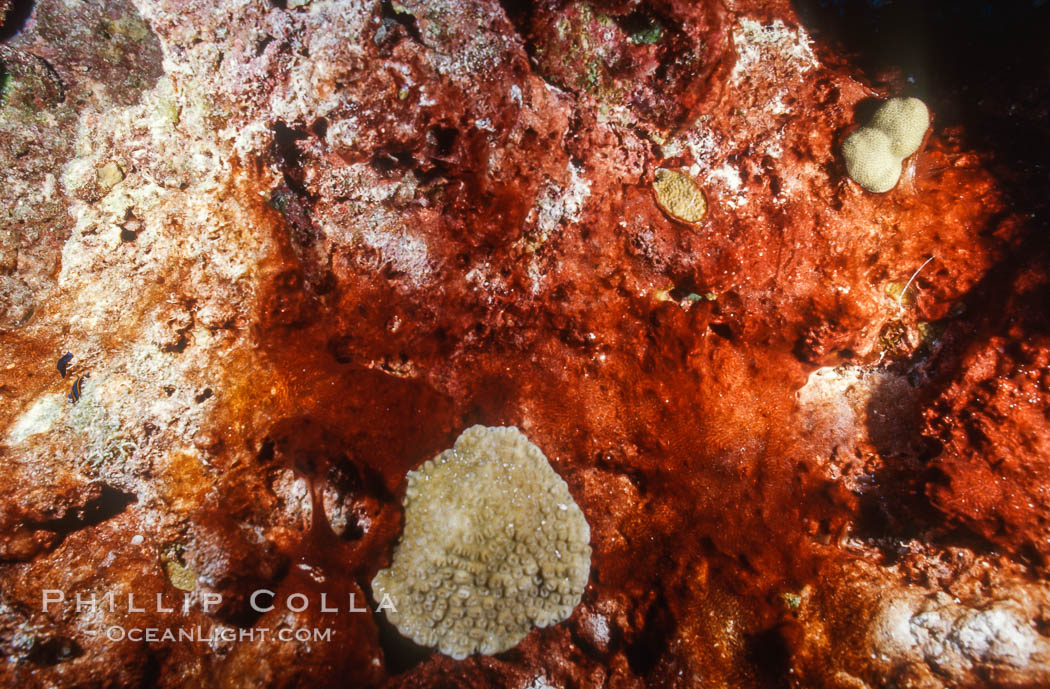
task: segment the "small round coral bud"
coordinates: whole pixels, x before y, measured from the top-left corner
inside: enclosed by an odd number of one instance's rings
[[[879,193],[888,191],[896,185],[901,173],[901,161],[891,153],[891,143],[889,137],[880,130],[862,127],[849,135],[842,144],[842,151],[848,174],[855,182],[868,191]]]
[[[916,98],[893,98],[884,103],[876,112],[869,126],[885,133],[890,139],[892,154],[902,159],[914,154],[920,147],[930,123],[929,111],[924,103]]]

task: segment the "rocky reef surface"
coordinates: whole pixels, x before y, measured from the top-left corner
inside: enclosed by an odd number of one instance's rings
[[[34,687],[753,687],[1025,687],[1050,685],[1050,227],[1046,9],[984,11],[989,3],[931,4],[651,0],[250,0],[0,0],[0,654],[0,685]],[[544,452],[589,522],[593,560],[583,600],[566,622],[532,632],[512,651],[458,661],[408,642],[376,611],[369,583],[389,562],[402,527],[405,476],[473,425],[516,426]],[[874,195],[848,180],[838,146],[887,96],[921,96],[933,125],[892,191]],[[688,176],[704,194],[706,216],[680,223],[657,204],[652,185],[661,169]],[[201,629],[207,640],[115,638],[110,629]],[[328,639],[281,641],[259,630],[330,629]],[[273,609],[256,611],[251,593],[273,591]],[[72,381],[87,373],[78,403],[66,399]],[[65,379],[54,364],[65,351],[75,354]]]

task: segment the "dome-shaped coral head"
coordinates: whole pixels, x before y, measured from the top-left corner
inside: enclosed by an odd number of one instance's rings
[[[920,148],[930,121],[928,109],[921,100],[914,98],[895,98],[887,101],[877,110],[870,124],[861,127],[846,137],[842,145],[842,152],[849,176],[862,187],[871,192],[880,193],[888,191],[896,185],[900,177],[903,160],[912,155]]]
[[[541,450],[514,427],[486,427],[478,425],[465,430],[450,448],[408,474],[405,498],[405,526],[390,567],[377,573],[371,585],[377,601],[387,594],[397,611],[387,610],[387,617],[404,636],[460,660],[474,653],[495,654],[517,645],[533,627],[545,627],[565,620],[580,600],[589,575],[591,553],[588,524],[564,482],[551,467]]]
[[[843,141],[842,150],[849,176],[864,189],[876,193],[881,193],[891,190],[896,186],[902,171],[901,159],[891,154],[891,143],[889,137],[883,132],[874,128],[862,127],[853,132]]]
[[[924,103],[916,98],[892,98],[881,105],[874,115],[869,126],[885,133],[891,142],[891,153],[901,159],[907,158],[919,150],[930,123],[929,111]]]

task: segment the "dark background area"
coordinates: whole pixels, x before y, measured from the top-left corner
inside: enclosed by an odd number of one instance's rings
[[[830,51],[845,53],[875,87],[887,90],[887,95],[914,95],[931,105],[938,129],[962,124],[968,145],[994,159],[997,174],[1008,187],[1015,200],[1043,216],[1047,208],[1050,149],[1050,1],[1026,0],[927,2],[919,0],[795,0],[794,5],[799,17],[814,37],[825,59]]]

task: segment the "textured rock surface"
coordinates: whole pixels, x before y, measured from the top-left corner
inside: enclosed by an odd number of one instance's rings
[[[80,3],[12,2],[0,34],[0,349],[0,684],[14,686],[217,686],[736,687],[1037,686],[1048,682],[1050,535],[1049,271],[1046,10],[944,11],[915,3],[810,3],[676,0],[519,3],[484,0],[253,2],[149,0]],[[547,456],[590,523],[593,562],[581,603],[566,622],[533,631],[509,653],[457,661],[405,642],[378,614],[348,611],[348,598],[371,609],[369,581],[389,564],[403,524],[404,477],[474,424],[519,427]],[[893,191],[873,196],[847,181],[841,139],[887,97],[914,92],[929,105],[934,125]],[[652,193],[657,169],[687,172],[707,196],[707,215],[694,227],[667,217]],[[103,633],[115,625],[232,632],[211,642],[109,640]],[[178,610],[75,607],[75,595],[162,596]],[[279,642],[252,629],[330,628],[329,642]],[[915,55],[878,52],[888,32],[925,28]],[[75,407],[54,360],[72,350],[71,375],[91,374]],[[261,587],[274,592],[273,610],[253,611],[250,595]],[[45,611],[40,599],[51,588],[70,599]]]

